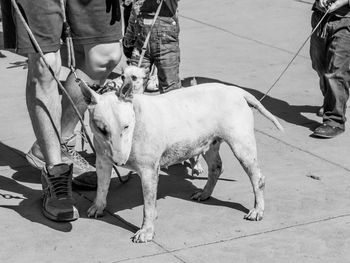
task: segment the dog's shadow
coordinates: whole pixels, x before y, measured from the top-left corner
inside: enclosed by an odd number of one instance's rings
[[[72,227],[72,223],[57,223],[46,218],[42,213],[42,194],[41,187],[32,188],[25,183],[41,185],[40,171],[27,165],[24,153],[7,145],[0,142],[0,168],[8,166],[16,172],[10,177],[5,174],[6,169],[0,169],[0,208],[13,210],[24,218],[30,221],[42,224],[58,231],[67,232],[71,231]],[[112,178],[108,196],[108,201],[107,212],[113,216],[106,216],[99,219],[103,221],[134,232],[139,228],[117,215],[119,211],[127,210],[143,205],[143,199],[140,179],[137,174],[132,174],[126,184],[121,183],[117,177]],[[192,180],[207,180],[205,176],[197,176],[193,177],[189,175],[186,165],[178,164],[163,170],[160,174],[157,198],[173,197],[191,201],[190,196],[199,189],[192,182]],[[86,211],[90,204],[87,200],[92,201],[95,196],[96,192],[85,192],[80,189],[75,189],[77,204],[81,218],[87,218]],[[246,213],[250,210],[239,203],[224,201],[212,197],[203,204],[218,206],[224,206]],[[235,183],[234,179],[218,179],[224,180],[230,183]],[[85,155],[89,159],[94,159],[93,156]]]
[[[298,105],[291,105],[287,102],[270,96],[268,95],[263,99],[262,103],[272,114],[285,121],[292,124],[305,127],[311,130],[320,125],[320,123],[314,120],[312,120],[302,115],[302,113],[316,113],[320,106]],[[223,82],[223,81],[215,79],[197,76],[193,77],[186,77],[182,82],[182,87],[190,87],[195,81],[197,84],[210,83],[220,83],[231,86],[235,86],[243,89],[255,96],[259,100],[265,95],[257,90],[245,87],[232,83]]]
[[[177,164],[161,170],[159,177],[157,199],[162,199],[167,197],[171,197],[191,201],[191,195],[200,189],[191,182],[194,180],[207,180],[206,176],[192,176],[188,174],[189,170],[185,164]],[[127,183],[123,185],[119,182],[117,178],[113,178],[110,187],[108,195],[108,203],[107,208],[111,213],[115,213],[143,205],[143,200],[141,182],[137,174],[131,174]],[[205,205],[223,206],[237,210],[247,214],[249,210],[241,204],[233,202],[220,200],[210,196],[208,200],[201,202]],[[229,179],[224,179],[218,178],[229,183],[235,183],[237,180]]]
[[[55,230],[62,232],[70,232],[72,229],[72,223],[68,222],[55,222],[48,219],[42,214],[42,201],[41,178],[41,171],[28,165],[26,161],[24,153],[3,143],[0,140],[0,209],[6,209],[14,211],[27,220],[44,225]],[[74,197],[77,202],[76,205],[80,214],[80,218],[85,218],[87,217],[85,212],[91,203],[84,196],[80,195],[78,191],[75,190]],[[130,226],[112,217],[105,217],[104,221],[126,229],[130,231],[135,231]],[[5,168],[8,167],[15,172],[11,175],[9,175],[9,170]],[[33,184],[36,186],[29,187]]]

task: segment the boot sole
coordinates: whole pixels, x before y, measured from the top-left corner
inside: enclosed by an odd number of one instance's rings
[[[45,217],[53,221],[58,222],[69,222],[77,220],[79,217],[79,211],[73,212],[71,216],[57,216],[57,217],[53,215],[47,211],[43,209],[42,208],[42,213],[43,213]]]
[[[344,132],[340,132],[340,133],[330,136],[330,135],[319,134],[317,133],[313,133],[312,136],[316,138],[321,138],[328,139],[336,137],[342,134]]]

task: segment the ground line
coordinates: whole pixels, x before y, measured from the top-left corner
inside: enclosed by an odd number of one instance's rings
[[[207,26],[218,30],[229,34],[239,38],[242,39],[257,43],[258,44],[275,49],[290,54],[295,54],[295,52],[285,49],[266,43],[252,38],[237,34],[227,29],[208,23],[200,20],[182,15],[178,15],[181,17],[188,20]],[[299,54],[298,57],[299,57],[310,60],[308,59],[310,58]]]
[[[126,262],[130,260],[145,258],[162,255],[176,253],[174,252],[184,251],[190,249],[207,246],[217,244],[228,242],[240,239],[247,238],[260,235],[267,234],[294,228],[310,225],[319,223],[333,220],[346,217],[350,217],[350,213],[349,213],[341,215],[325,218],[309,222],[301,223],[284,227],[268,230],[261,232],[254,233],[241,236],[237,237],[229,238],[221,240],[191,246],[172,250],[168,250],[164,252],[152,254],[153,255],[140,256],[140,257],[124,259],[117,261],[113,261],[112,263]]]
[[[261,130],[255,129],[255,131],[266,136],[271,138],[290,147],[300,151],[308,154],[316,158],[333,165],[339,168],[341,168],[348,172],[350,172],[350,169],[340,164],[326,159],[321,156],[318,155],[307,150],[305,150],[297,146],[291,144],[276,137],[269,134],[268,133]]]

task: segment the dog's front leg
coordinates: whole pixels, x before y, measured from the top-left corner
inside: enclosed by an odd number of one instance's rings
[[[132,241],[136,243],[140,243],[147,242],[152,240],[154,236],[154,222],[157,216],[156,207],[157,189],[159,168],[157,169],[149,169],[141,171],[140,175],[141,179],[144,200],[143,221],[141,229],[132,237]]]
[[[97,153],[96,161],[97,183],[97,190],[96,197],[93,204],[88,210],[88,217],[94,217],[96,218],[103,215],[103,210],[105,209],[106,205],[106,199],[110,182],[112,169],[112,165],[111,161],[105,158],[101,158]]]

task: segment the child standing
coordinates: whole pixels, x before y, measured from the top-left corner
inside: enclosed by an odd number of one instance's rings
[[[329,12],[324,19],[316,32],[312,35],[310,43],[310,54],[313,68],[318,73],[321,91],[324,97],[323,106],[319,112],[323,119],[323,124],[315,129],[312,135],[316,137],[327,138],[332,138],[344,132],[346,119],[345,115],[346,111],[346,104],[349,97],[350,75],[350,8],[348,0],[337,0],[333,1],[321,0],[317,0],[313,6],[312,23],[312,28],[316,26],[327,10]]]
[[[148,76],[153,65],[156,65],[160,93],[167,92],[181,87],[181,83],[179,75],[180,54],[179,43],[179,26],[177,12],[178,4],[178,0],[163,0],[161,8],[151,33],[150,39],[142,62],[141,67],[146,69]],[[151,29],[151,25],[159,5],[162,2],[158,0],[136,0],[133,4],[133,9],[130,16],[128,26],[123,41],[124,53],[129,59],[130,64],[134,65],[138,64],[144,43],[147,35]]]

